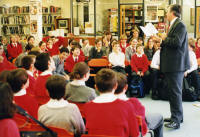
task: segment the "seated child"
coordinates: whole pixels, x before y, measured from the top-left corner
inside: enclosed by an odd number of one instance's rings
[[[14,102],[18,105],[24,109],[31,115],[35,118],[37,119],[38,105],[38,104],[34,97],[31,96],[27,94],[27,92],[26,88],[29,86],[28,75],[26,71],[27,70],[21,69],[16,69],[11,71],[7,78],[7,81],[10,85],[14,94]]]
[[[95,46],[91,48],[90,52],[89,53],[89,60],[96,58],[101,58],[103,56],[102,43],[100,39],[96,39],[95,42]]]
[[[125,101],[119,100],[114,94],[115,91],[117,87],[117,80],[116,75],[114,71],[110,69],[102,69],[96,74],[95,81],[95,85],[97,89],[100,93],[100,96],[97,97],[92,101],[86,104],[84,109],[86,121],[86,127],[88,130],[88,134],[105,135],[115,136],[126,137],[138,137],[139,133],[138,130],[138,126],[135,113],[134,112],[134,107],[129,103]]]
[[[64,47],[63,46],[60,50],[59,48],[60,53],[59,51],[59,55],[56,55],[52,57],[55,64],[55,68],[56,67],[54,71],[53,72],[54,75],[58,75],[62,76],[67,80],[69,80],[69,76],[65,73],[64,68],[64,62],[69,55],[69,51],[68,48]]]
[[[10,40],[10,45],[9,43],[7,47],[8,55],[8,60],[12,62],[12,60],[16,58],[18,55],[22,53],[22,45],[19,43],[18,43],[15,35],[11,35]]]
[[[50,77],[49,77],[46,83],[46,87],[48,91],[49,95],[51,99],[45,104],[41,106],[40,107],[38,111],[38,119],[43,123],[48,126],[58,127],[59,128],[63,128],[70,132],[75,133],[73,134],[79,135],[83,134],[85,131],[85,126],[79,110],[77,106],[75,104],[69,103],[65,100],[63,98],[65,93],[66,81],[63,77],[55,75]]]
[[[68,73],[72,72],[74,65],[79,62],[84,62],[85,59],[83,55],[82,57],[80,54],[80,47],[79,43],[75,42],[78,43],[72,47],[71,52],[72,54],[68,56],[66,60],[65,59],[64,70]]]
[[[145,55],[143,50],[143,46],[138,44],[136,48],[136,52],[131,58],[131,63],[132,75],[131,73],[132,77],[133,82],[134,81],[142,78],[142,79],[144,83],[145,92],[148,93],[149,91],[149,86],[150,88],[149,81],[149,74],[150,74],[148,70],[149,62],[146,55]]]
[[[84,62],[80,62],[76,64],[75,65],[73,69],[73,70],[70,75],[71,75],[71,78],[73,81],[67,84],[66,89],[65,95],[67,100],[74,102],[88,102],[94,99],[96,96],[95,90],[85,85],[85,83],[88,79],[90,75],[90,69],[88,65]]]
[[[114,42],[112,48],[112,53],[109,54],[109,62],[111,63],[112,67],[112,69],[119,72],[126,73],[125,70],[125,57],[124,53],[120,51],[120,44],[119,46],[118,42]]]
[[[29,79],[29,87],[27,89],[28,94],[34,96],[34,89],[36,80],[34,76],[34,74],[36,70],[34,66],[35,61],[36,57],[37,56],[31,55],[26,55],[28,56],[24,56],[21,61],[21,65],[23,69],[24,68],[26,71],[28,75]]]
[[[50,77],[52,74],[51,63],[52,65],[50,57],[48,53],[40,53],[36,58],[35,64],[34,65],[37,70],[41,72],[40,73],[36,80],[35,84],[34,89],[35,96],[37,100],[40,103],[38,104],[43,104],[47,102],[50,98],[49,97],[48,92],[45,87],[46,82],[49,76]],[[40,102],[40,98],[44,99],[42,100],[44,101]]]
[[[149,114],[145,115],[145,107],[141,104],[137,98],[128,98],[125,93],[126,93],[127,87],[128,89],[127,79],[125,75],[120,73],[117,73],[117,77],[118,85],[117,90],[116,88],[115,93],[116,97],[125,101],[129,102],[134,106],[136,115],[141,116],[142,118],[142,135],[145,135],[147,131],[147,127],[152,130],[154,131],[154,136],[157,137],[163,137],[163,117],[159,114]]]

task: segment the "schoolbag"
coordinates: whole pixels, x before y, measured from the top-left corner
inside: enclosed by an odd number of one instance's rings
[[[192,85],[191,87],[191,83],[190,85],[185,77],[183,80],[183,85],[182,96],[182,100],[185,101],[196,101],[198,97],[196,93],[196,91],[194,87]]]
[[[145,96],[144,89],[144,84],[141,77],[137,76],[137,77],[131,80],[129,88],[130,96],[134,96],[139,97],[141,98]]]
[[[158,79],[158,85],[157,89],[158,87],[157,91],[158,90],[157,94],[159,95],[157,95],[159,99],[164,100],[169,100],[168,97],[169,99],[168,90],[168,86],[166,81],[165,80],[164,76]]]

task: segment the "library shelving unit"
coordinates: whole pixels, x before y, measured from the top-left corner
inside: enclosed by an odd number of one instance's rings
[[[42,7],[42,16],[43,26],[42,31],[43,29],[43,35],[48,35],[48,31],[51,31],[56,29],[56,19],[60,17],[61,17],[61,8],[59,7],[49,6],[51,7]]]
[[[13,34],[25,35],[30,33],[30,21],[29,10],[29,6],[20,7],[18,6],[13,6],[8,8],[0,7],[0,15],[1,23],[0,21],[1,30],[1,34],[5,36]]]
[[[8,8],[2,7],[0,7],[0,26],[1,32],[0,34],[4,36],[8,36],[12,34],[25,35],[29,35],[30,33],[30,7],[28,6],[18,7],[20,6],[13,6]],[[42,10],[42,25],[43,35],[47,35],[48,33],[48,31],[55,30],[56,18],[61,16],[61,8],[59,7],[49,6],[51,7],[43,7]]]
[[[139,6],[128,7],[122,6],[120,9],[120,35],[125,34],[130,34],[131,30],[135,27],[140,28],[138,27],[143,25],[143,11],[142,6],[138,5]]]

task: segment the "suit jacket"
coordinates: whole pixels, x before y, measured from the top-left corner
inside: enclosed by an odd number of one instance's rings
[[[103,52],[102,48],[100,52],[97,52],[97,50],[95,46],[93,47],[92,47],[89,53],[89,60],[93,59],[94,58],[101,58],[103,56]]]
[[[190,68],[189,56],[188,47],[188,37],[186,28],[179,18],[177,18],[173,25],[171,27],[166,39],[164,41],[163,40],[161,45],[160,60],[160,66],[161,72],[176,72],[185,71]]]

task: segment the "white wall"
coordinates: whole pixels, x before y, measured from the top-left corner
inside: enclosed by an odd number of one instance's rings
[[[189,33],[194,33],[194,25],[191,25],[191,13],[190,9],[193,8],[194,8],[194,0],[183,0],[183,8],[182,19],[187,28],[188,33]],[[189,34],[191,35],[193,34]],[[194,17],[195,19],[195,16]]]

